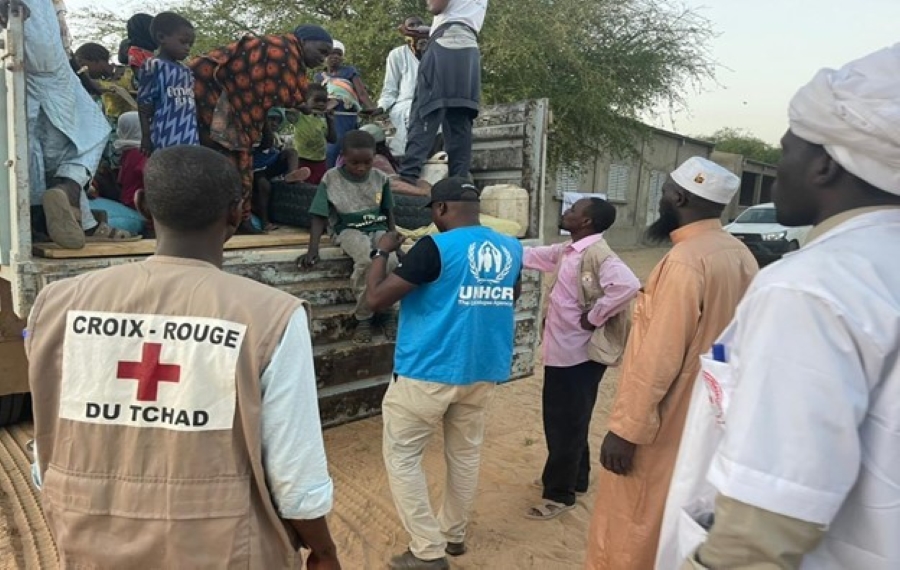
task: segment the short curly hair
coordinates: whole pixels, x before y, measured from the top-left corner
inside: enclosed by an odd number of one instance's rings
[[[345,155],[349,150],[366,149],[376,152],[376,142],[374,137],[368,132],[361,130],[354,130],[347,132],[341,142],[341,150]]]
[[[180,145],[159,150],[153,153],[146,166],[144,176],[144,193],[147,206],[152,216],[159,224],[177,231],[186,231],[206,229],[222,219],[232,207],[240,203],[242,191],[241,177],[235,167],[222,154],[205,147],[194,145]]]
[[[108,62],[111,56],[110,51],[105,47],[96,43],[85,43],[78,48],[74,53],[74,56],[78,59],[91,62],[96,62],[100,61],[104,62]]]
[[[157,40],[162,36],[169,36],[185,28],[193,30],[194,26],[189,20],[178,14],[173,12],[162,12],[154,17],[150,25],[150,32],[152,37]]]

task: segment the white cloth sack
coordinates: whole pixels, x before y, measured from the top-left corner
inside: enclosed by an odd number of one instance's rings
[[[656,570],[676,570],[705,540],[708,532],[696,521],[702,517],[711,520],[717,491],[707,480],[707,472],[724,433],[725,418],[729,397],[734,388],[730,364],[714,361],[711,355],[702,355],[701,360],[701,370],[693,388],[690,405],[665,507],[655,566]]]

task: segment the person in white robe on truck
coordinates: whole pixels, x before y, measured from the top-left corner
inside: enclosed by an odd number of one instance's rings
[[[388,113],[391,123],[395,128],[395,133],[389,144],[389,148],[394,156],[401,156],[405,153],[410,112],[415,92],[420,59],[428,45],[428,37],[422,37],[424,22],[420,17],[413,16],[406,19],[400,28],[406,40],[404,45],[391,50],[387,57],[384,83],[378,102],[379,113]]]

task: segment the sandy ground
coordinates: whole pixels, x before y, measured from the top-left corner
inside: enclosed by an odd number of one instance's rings
[[[594,488],[578,500],[576,508],[551,521],[531,521],[522,514],[540,498],[539,491],[529,484],[540,474],[546,454],[541,421],[541,393],[542,377],[538,368],[536,376],[499,386],[488,416],[478,495],[467,538],[469,553],[450,562],[455,569],[576,569],[582,566],[587,529],[594,504]],[[335,508],[328,519],[345,569],[383,569],[388,558],[407,549],[408,538],[397,517],[388,486],[381,453],[382,421],[377,417],[325,431],[325,440],[331,472],[335,482]],[[20,533],[10,515],[10,498],[0,494],[0,569],[24,567],[19,551]],[[591,447],[597,469],[596,452],[606,431],[605,426],[618,378],[618,370],[610,369],[603,380],[591,430]],[[432,503],[439,506],[444,474],[441,436],[436,436],[427,449],[424,465],[429,480]],[[664,253],[662,249],[642,249],[622,252],[621,256],[643,281]]]
[[[538,368],[537,375],[499,387],[488,416],[478,495],[467,538],[469,553],[451,561],[453,569],[581,569],[590,516],[594,506],[594,488],[578,500],[576,508],[550,521],[534,521],[523,517],[526,510],[540,499],[540,492],[529,483],[540,475],[546,455],[541,416],[542,375]],[[389,558],[407,548],[408,538],[396,514],[388,486],[381,453],[381,418],[377,417],[326,431],[325,438],[331,472],[335,482],[336,505],[329,522],[346,569],[382,569]],[[594,455],[606,433],[606,423],[618,378],[618,369],[609,369],[602,382],[591,431],[591,450]],[[428,446],[424,463],[430,485],[432,505],[439,505],[444,477],[442,442],[438,435]],[[658,248],[622,252],[621,256],[643,282],[664,252]]]
[[[0,490],[0,567],[4,570],[16,570],[25,568],[24,562],[20,553],[21,546],[21,539],[19,535],[19,531],[11,517],[12,517],[9,506],[10,502],[10,498]]]

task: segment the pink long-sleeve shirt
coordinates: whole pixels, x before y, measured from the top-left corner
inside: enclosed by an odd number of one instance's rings
[[[543,336],[543,362],[545,366],[570,367],[589,361],[587,349],[592,333],[582,328],[580,323],[582,310],[578,302],[578,289],[580,285],[580,269],[583,253],[591,245],[602,239],[602,234],[595,234],[578,241],[525,249],[524,264],[526,268],[550,273],[554,271],[562,255],[558,279],[549,296]],[[598,282],[604,290],[604,295],[594,305],[588,313],[588,320],[595,326],[601,326],[611,317],[625,309],[640,289],[640,282],[631,270],[618,257],[612,256],[603,262],[597,276]]]

